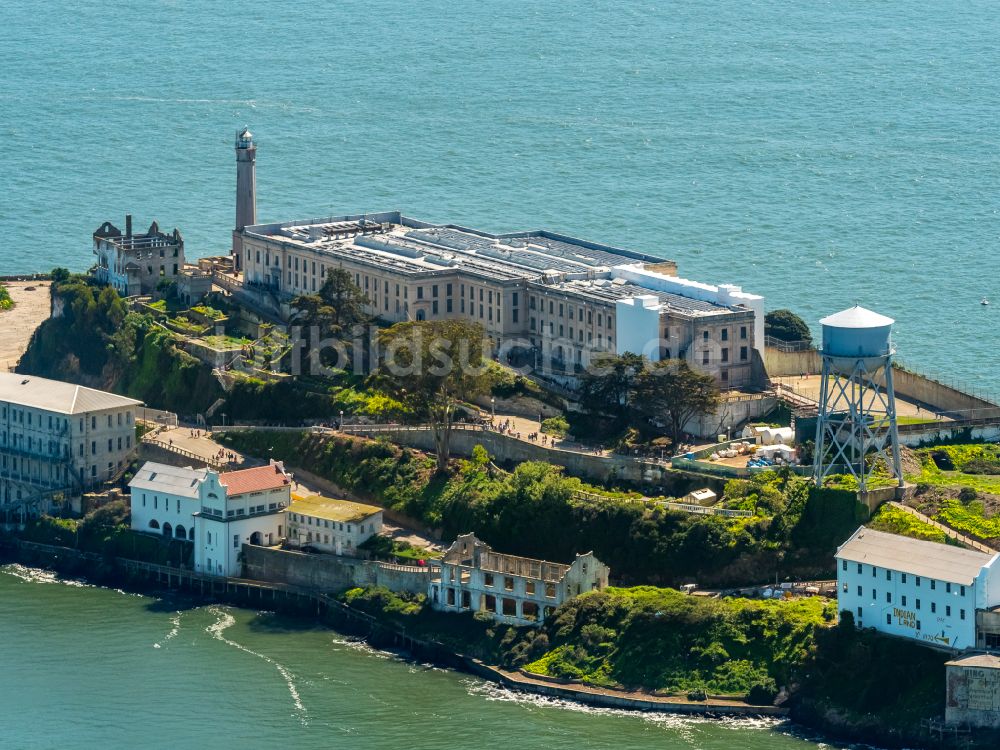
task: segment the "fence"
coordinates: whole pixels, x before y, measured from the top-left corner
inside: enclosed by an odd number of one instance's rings
[[[216,470],[221,470],[228,467],[228,463],[223,463],[213,458],[209,458],[204,456],[171,444],[162,442],[155,437],[143,436],[142,443],[145,445],[152,446],[163,450],[192,460]]]
[[[753,513],[748,510],[731,509],[709,506],[704,506],[693,504],[654,500],[647,497],[625,497],[619,498],[581,491],[573,492],[574,498],[581,499],[630,504],[650,504],[676,511],[699,515],[708,515],[728,517],[752,517]]]
[[[792,353],[796,352],[807,351],[814,348],[812,342],[803,340],[790,342],[778,339],[771,336],[765,336],[765,346],[773,348],[786,353]]]

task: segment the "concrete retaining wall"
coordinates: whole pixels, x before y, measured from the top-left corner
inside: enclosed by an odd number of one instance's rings
[[[941,412],[965,412],[969,410],[988,409],[996,405],[984,399],[961,391],[953,387],[919,374],[896,368],[893,372],[894,389],[898,395]],[[807,374],[819,374],[822,370],[821,354],[815,350],[809,350],[797,352],[784,352],[776,348],[767,347],[764,360],[768,376],[773,378]]]
[[[996,408],[995,404],[921,375],[903,370],[896,369],[892,372],[895,392],[900,395],[943,412],[956,412]]]
[[[194,456],[185,455],[153,442],[141,441],[139,447],[138,458],[143,461],[151,461],[177,467],[203,468],[209,465],[207,461]]]
[[[808,350],[796,352],[785,352],[773,347],[765,347],[764,364],[768,376],[772,378],[809,374],[818,374],[822,371],[821,359],[817,350]]]
[[[458,429],[452,432],[451,450],[455,455],[470,456],[475,445],[482,445],[498,463],[511,462],[538,461],[557,464],[564,467],[569,474],[604,483],[611,476],[639,483],[668,483],[672,481],[665,466],[624,456],[608,456],[552,449],[487,430]],[[393,442],[431,452],[436,451],[431,430],[426,429],[402,427],[391,431],[371,432],[370,437],[385,436]]]
[[[661,699],[651,696],[647,699],[635,694],[621,691],[601,690],[573,683],[558,683],[547,679],[531,678],[496,669],[474,659],[466,659],[466,667],[476,675],[516,691],[538,694],[578,702],[589,705],[619,709],[686,714],[741,716],[786,716],[789,712],[787,708],[772,706],[756,706],[738,703],[734,701],[710,700],[703,702],[685,702],[674,700]]]
[[[976,442],[980,441],[991,442],[1000,441],[1000,425],[989,425],[970,427],[959,424],[949,427],[949,422],[942,422],[923,425],[909,425],[901,426],[899,432],[900,443],[912,448],[927,446],[959,440],[965,442]]]
[[[357,586],[384,586],[397,593],[426,593],[430,569],[395,565],[372,561],[328,555],[302,553],[293,551],[244,545],[242,552],[243,577],[249,579],[304,587],[326,592],[338,591]]]

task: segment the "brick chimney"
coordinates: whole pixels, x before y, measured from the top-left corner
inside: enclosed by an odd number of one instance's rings
[[[125,235],[128,239],[132,237],[132,214],[127,214],[125,218]]]

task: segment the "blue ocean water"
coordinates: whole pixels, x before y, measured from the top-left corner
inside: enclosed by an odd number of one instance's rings
[[[543,227],[675,258],[683,275],[714,282],[732,281],[768,297],[768,307],[792,307],[811,321],[857,301],[896,318],[899,354],[910,366],[1000,391],[995,355],[1000,284],[994,269],[998,234],[1000,76],[996,75],[1000,26],[995,2],[972,1],[746,0],[741,2],[489,0],[474,3],[386,0],[236,4],[210,0],[133,0],[123,3],[7,0],[0,37],[0,273],[42,270],[60,264],[83,270],[91,261],[89,235],[102,221],[133,213],[138,227],[153,220],[181,228],[192,256],[226,251],[234,212],[234,130],[247,123],[258,137],[258,217],[268,220],[398,208],[418,218],[503,230]]]
[[[616,750],[640,748],[663,750],[829,750],[845,747],[800,739],[801,729],[771,720],[721,720],[596,709],[537,697],[512,694],[468,676],[402,660],[305,621],[219,606],[200,606],[176,597],[148,598],[62,581],[45,572],[16,565],[0,566],[0,642],[0,748],[15,750],[173,750],[180,748],[335,750],[363,750],[464,748],[488,745],[536,750]]]

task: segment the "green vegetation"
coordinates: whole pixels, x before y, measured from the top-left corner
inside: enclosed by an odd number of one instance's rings
[[[612,588],[572,599],[559,608],[544,629],[552,649],[525,667],[528,671],[612,687],[638,687],[674,693],[694,691],[743,697],[752,690],[765,695],[769,704],[777,693],[778,685],[787,684],[792,667],[804,657],[816,628],[832,620],[835,610],[827,601],[817,598],[782,601],[691,597],[671,589],[640,587],[630,589]]]
[[[183,414],[190,414],[202,412],[223,395],[224,391],[212,375],[211,371],[198,360],[178,347],[175,338],[168,332],[156,327],[136,330],[136,340],[132,345],[134,353],[127,367],[123,368],[115,389],[151,404]]]
[[[442,552],[413,545],[404,540],[395,540],[389,537],[379,534],[371,536],[368,540],[359,545],[359,549],[367,551],[375,559],[411,564],[419,560],[434,559],[442,557]]]
[[[786,342],[796,342],[803,341],[808,343],[812,341],[810,329],[802,318],[790,310],[786,309],[779,309],[767,313],[765,317],[765,335]]]
[[[915,453],[921,464],[921,472],[907,476],[910,481],[920,484],[939,487],[958,486],[989,493],[1000,493],[1000,445],[985,444],[969,444],[947,445],[919,449]]]
[[[947,500],[942,503],[942,507],[934,518],[938,521],[961,533],[982,539],[993,539],[1000,538],[1000,516],[986,517],[983,504],[977,500],[964,504],[958,500]]]
[[[410,413],[427,418],[430,422],[435,442],[435,452],[439,472],[446,469],[450,459],[450,439],[457,408],[460,404],[486,392],[489,387],[484,360],[484,331],[481,325],[460,320],[402,321],[379,333],[379,343],[386,355],[373,382],[405,406]]]
[[[683,360],[664,360],[653,363],[636,354],[626,353],[619,356],[605,355],[598,358],[582,377],[580,387],[580,400],[586,414],[574,417],[573,433],[577,435],[595,436],[628,447],[666,435],[676,444],[680,441],[683,426],[696,414],[713,412],[719,405],[719,391],[713,377],[696,372]]]
[[[504,552],[557,561],[571,561],[576,553],[591,550],[612,568],[617,579],[637,583],[677,584],[694,580],[703,585],[737,585],[773,580],[774,575],[811,577],[831,574],[832,552],[867,516],[851,493],[811,488],[806,480],[788,473],[762,472],[750,480],[735,480],[727,485],[727,497],[735,506],[756,508],[758,516],[735,519],[680,513],[652,504],[630,502],[563,474],[559,467],[535,462],[522,463],[510,474],[493,470],[483,450],[473,460],[455,462],[446,473],[438,473],[434,458],[381,441],[297,432],[260,430],[223,433],[223,443],[248,454],[285,460],[289,466],[301,466],[360,496],[441,529],[445,539],[470,531]],[[580,496],[581,491],[599,496]]]
[[[239,351],[251,341],[244,337],[237,337],[220,334],[218,335],[210,335],[202,337],[201,340],[204,344],[214,349],[222,351]]]
[[[15,305],[10,295],[8,288],[4,285],[0,283],[0,311],[12,309],[11,308]]]
[[[94,286],[86,276],[64,276],[59,274],[60,281],[53,280],[54,315],[42,323],[33,334],[28,348],[18,365],[18,372],[70,380],[81,379],[96,384],[111,380],[115,369],[124,363],[118,358],[130,338],[126,328],[127,306],[114,290],[109,287]]]
[[[192,311],[212,320],[220,320],[226,317],[226,313],[207,305],[198,305],[191,308]]]
[[[561,437],[565,437],[569,432],[570,426],[565,417],[561,416],[552,417],[545,419],[541,424],[541,432]]]
[[[192,565],[192,543],[174,539],[168,539],[132,531],[129,526],[129,509],[124,501],[114,501],[92,511],[79,520],[57,518],[45,516],[28,523],[20,536],[27,541],[74,548],[82,551],[100,554],[110,558],[121,556],[136,560],[166,565]]]
[[[817,630],[814,645],[795,673],[799,686],[793,699],[793,717],[818,727],[832,724],[839,733],[869,742],[890,742],[896,747],[906,738],[915,737],[922,719],[943,714],[944,707],[945,663],[951,655],[902,639],[883,637],[870,630],[855,630],[852,614],[846,611],[837,627]]]
[[[699,692],[743,698],[750,695],[763,704],[772,702],[780,686],[788,684],[795,670],[811,650],[817,630],[824,629],[834,619],[834,605],[819,598],[787,600],[710,599],[687,596],[675,590],[647,587],[613,588],[576,597],[558,607],[541,629],[510,627],[494,623],[487,617],[468,615],[439,615],[428,608],[423,595],[410,597],[394,594],[385,589],[352,589],[341,595],[346,603],[405,628],[408,633],[441,641],[453,648],[510,667],[521,667],[534,673],[614,688],[637,688],[676,694]]]
[[[891,505],[883,504],[867,525],[871,528],[878,530],[933,542],[947,543],[948,538],[944,532],[922,521],[912,514]]]

